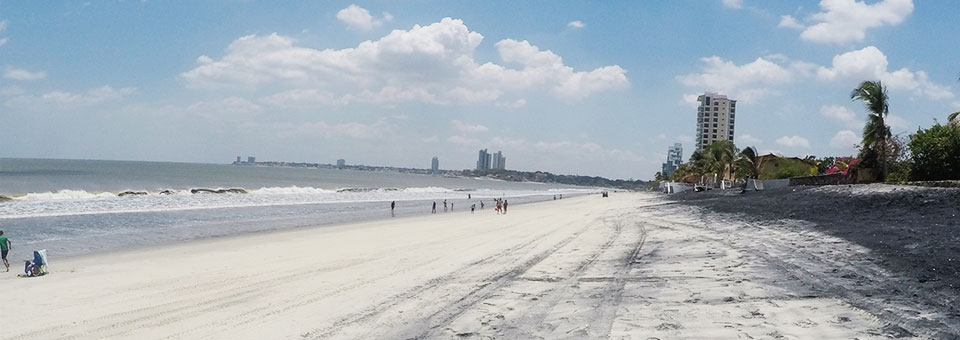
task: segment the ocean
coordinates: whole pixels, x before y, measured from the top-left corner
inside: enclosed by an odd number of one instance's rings
[[[28,259],[33,249],[46,249],[51,259],[108,251],[257,232],[391,217],[389,202],[396,201],[395,217],[430,214],[432,202],[437,201],[439,213],[443,213],[442,201],[446,200],[455,211],[467,211],[471,205],[483,201],[488,213],[493,199],[503,197],[513,204],[553,199],[555,195],[571,196],[597,191],[589,188],[553,184],[508,182],[488,179],[460,178],[399,173],[327,169],[157,162],[27,159],[0,158],[0,195],[11,199],[0,201],[0,227],[14,244],[8,260]],[[241,188],[248,193],[193,193],[194,189],[226,189]],[[127,190],[145,194],[119,196]]]

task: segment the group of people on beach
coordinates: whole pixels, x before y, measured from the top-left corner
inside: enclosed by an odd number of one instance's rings
[[[17,275],[21,277],[32,277],[46,275],[46,250],[39,250],[34,252],[34,259],[25,261],[24,273]],[[0,257],[7,273],[10,271],[10,264],[7,258],[9,252],[12,248],[12,243],[8,237],[4,235],[4,231],[0,229]]]
[[[498,214],[502,213],[505,214],[507,210],[508,202],[506,199],[500,198],[495,198],[494,200],[496,204],[495,210]],[[448,202],[446,199],[442,201],[443,212],[452,211],[454,206],[453,202]],[[394,211],[395,211],[396,203],[395,201],[391,201],[390,206],[391,216],[395,216]],[[432,201],[431,212],[433,214],[437,213],[437,201]],[[474,213],[477,209],[477,204],[473,203],[475,204],[471,204],[470,209],[471,213]],[[485,203],[481,200],[479,202],[481,211],[485,207]],[[468,199],[472,199],[472,196],[468,194]]]

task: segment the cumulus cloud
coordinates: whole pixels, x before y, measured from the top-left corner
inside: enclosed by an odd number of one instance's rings
[[[833,81],[847,83],[851,88],[865,80],[879,80],[885,83],[890,90],[904,90],[911,91],[917,95],[922,95],[932,99],[948,99],[954,96],[950,87],[939,85],[931,81],[925,71],[914,71],[904,68],[894,71],[888,71],[888,61],[884,53],[874,46],[868,46],[863,48],[838,55],[833,58],[831,67],[819,67],[816,73],[818,78],[825,81]]]
[[[480,141],[477,139],[458,135],[454,135],[456,136],[451,136],[447,138],[447,142],[454,144],[466,146],[474,146],[479,145]]]
[[[722,0],[722,4],[726,7],[729,8],[739,9],[743,7],[743,0]]]
[[[805,26],[801,24],[798,20],[793,17],[789,15],[783,15],[778,25],[778,28],[783,28],[796,29],[800,30],[805,28]]]
[[[578,20],[576,20],[568,23],[567,26],[570,28],[577,29],[581,29],[585,27],[585,25],[582,21]]]
[[[854,132],[850,130],[841,130],[836,133],[830,140],[830,146],[836,149],[850,151],[855,149],[856,145],[860,143],[860,137]]]
[[[85,92],[78,93],[66,91],[53,91],[45,93],[41,95],[21,95],[12,97],[6,101],[6,105],[10,107],[32,108],[57,107],[67,107],[88,106],[116,100],[131,94],[135,92],[135,88],[129,87],[116,89],[106,84],[105,86],[91,89]]]
[[[810,146],[809,142],[806,138],[798,136],[783,136],[775,140],[777,145],[793,148],[802,148],[806,149],[811,147]]]
[[[485,132],[489,130],[486,126],[478,124],[468,124],[458,120],[454,120],[451,122],[455,129],[463,133],[476,133]]]
[[[884,26],[892,26],[902,23],[908,15],[912,13],[914,6],[912,0],[884,0],[868,5],[866,1],[848,0],[820,0],[820,12],[811,15],[808,20],[812,25],[804,28],[796,20],[782,19],[779,27],[802,28],[801,39],[817,43],[844,43],[864,40],[867,30]]]
[[[330,124],[322,121],[296,124],[286,124],[276,127],[279,131],[279,134],[286,137],[303,135],[310,136],[320,136],[328,138],[346,138],[362,140],[375,140],[384,138],[390,131],[391,126],[386,118],[382,118],[372,123],[367,123],[353,122]]]
[[[378,19],[372,16],[368,10],[353,4],[339,11],[336,16],[337,19],[348,27],[348,28],[365,31],[369,31],[383,24],[383,22],[392,20],[392,15],[385,12],[382,18]]]
[[[191,104],[186,109],[187,112],[211,119],[234,119],[243,117],[248,118],[262,110],[261,106],[254,103],[246,99],[238,97],[228,97],[223,99],[211,101],[202,101]]]
[[[12,80],[27,81],[39,80],[45,78],[47,75],[44,71],[37,71],[35,72],[23,69],[11,67],[7,67],[4,73],[4,78]]]
[[[352,48],[322,50],[298,46],[294,39],[274,33],[266,36],[250,35],[239,38],[229,45],[224,56],[218,60],[205,56],[198,57],[196,67],[180,74],[187,87],[197,89],[237,88],[254,91],[261,88],[312,89],[329,93],[337,99],[334,103],[370,102],[388,106],[411,101],[435,105],[458,103],[496,102],[503,92],[518,96],[528,92],[547,91],[564,101],[578,101],[596,93],[629,87],[626,71],[617,65],[604,66],[588,71],[578,71],[564,64],[562,58],[549,50],[542,50],[526,41],[506,39],[495,44],[500,57],[509,67],[491,62],[479,63],[472,57],[484,36],[468,29],[461,20],[445,18],[439,22],[424,26],[416,25],[409,30],[395,30],[378,40],[364,42]]]
[[[8,39],[6,38],[0,38],[0,47],[1,47],[7,43]]]
[[[821,115],[832,120],[845,127],[854,129],[863,127],[864,123],[862,120],[857,119],[856,114],[846,107],[837,105],[826,105],[821,107],[820,111]]]
[[[784,66],[761,57],[749,63],[738,65],[733,62],[717,56],[701,58],[702,72],[683,75],[677,77],[678,81],[687,86],[709,91],[714,91],[732,95],[741,100],[748,102],[757,100],[771,93],[770,87],[793,81],[795,72],[790,65]],[[693,95],[684,95],[684,103],[693,104],[697,98]]]
[[[762,143],[762,140],[751,135],[747,134],[743,134],[736,137],[737,141],[737,143],[742,144],[753,146]]]

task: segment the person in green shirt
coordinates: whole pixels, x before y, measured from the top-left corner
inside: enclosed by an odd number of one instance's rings
[[[7,259],[7,255],[9,250],[11,249],[12,245],[11,241],[5,236],[2,230],[0,230],[0,254],[2,258],[2,261],[6,268],[6,271],[9,272],[10,265]]]

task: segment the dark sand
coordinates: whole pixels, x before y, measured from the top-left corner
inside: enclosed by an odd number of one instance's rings
[[[917,304],[927,306],[941,313],[941,322],[920,327],[942,328],[949,337],[960,323],[960,188],[932,188],[896,185],[873,184],[814,187],[796,187],[739,194],[739,190],[688,192],[666,196],[671,200],[704,208],[749,222],[766,223],[788,220],[806,221],[811,228],[852,242],[871,250],[867,259],[892,274],[887,282],[865,282],[849,288],[867,297],[882,299],[905,299]],[[794,224],[782,224],[786,229]]]

